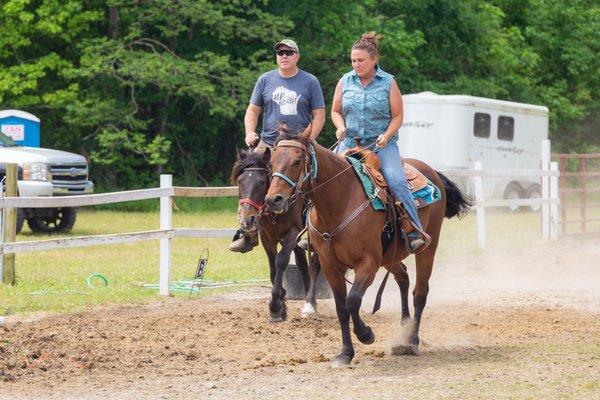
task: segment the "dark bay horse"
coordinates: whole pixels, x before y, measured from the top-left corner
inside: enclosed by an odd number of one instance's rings
[[[231,183],[239,186],[239,198],[238,221],[244,231],[249,232],[258,230],[262,245],[267,255],[270,271],[270,278],[273,286],[271,299],[269,305],[271,322],[280,322],[287,319],[287,308],[285,302],[286,292],[282,284],[284,272],[289,262],[291,252],[294,252],[296,263],[302,275],[304,286],[307,292],[306,303],[302,311],[303,316],[314,314],[316,309],[315,286],[320,267],[316,254],[312,256],[309,269],[304,249],[297,246],[297,236],[304,227],[302,219],[302,202],[297,202],[284,213],[276,214],[267,211],[264,200],[269,184],[269,170],[268,165],[270,154],[268,147],[265,151],[255,150],[238,151],[238,155],[231,174]],[[277,251],[277,245],[281,243],[281,250]]]
[[[409,255],[403,241],[397,233],[387,249],[383,254],[381,236],[387,217],[385,212],[375,211],[368,203],[367,197],[357,176],[344,159],[309,139],[309,135],[303,134],[299,136],[281,135],[270,160],[273,174],[269,189],[265,200],[268,208],[276,213],[293,206],[289,203],[301,196],[309,197],[313,205],[309,217],[309,238],[318,255],[321,267],[333,291],[338,318],[341,326],[343,346],[340,354],[334,358],[334,365],[348,365],[354,356],[349,324],[351,317],[353,322],[353,330],[359,341],[366,344],[374,343],[375,336],[371,328],[364,323],[359,314],[363,296],[367,288],[371,285],[380,266],[384,266],[394,277],[400,288],[402,303],[402,322],[410,321],[408,302],[409,281],[406,267],[401,261]],[[413,292],[414,318],[408,343],[395,347],[393,354],[418,354],[419,328],[429,289],[428,282],[431,274],[443,219],[466,213],[471,205],[469,199],[446,177],[418,160],[407,160],[428,178],[440,189],[442,196],[441,200],[421,209],[419,214],[423,227],[433,240],[428,248],[416,255],[416,284]],[[349,268],[354,269],[355,277],[351,290],[347,293],[345,274]]]

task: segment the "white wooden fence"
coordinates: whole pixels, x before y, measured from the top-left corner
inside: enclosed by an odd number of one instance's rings
[[[541,205],[541,235],[543,239],[557,240],[558,236],[558,206],[559,202],[558,187],[559,170],[557,162],[550,162],[551,152],[550,140],[543,140],[541,148],[541,168],[528,170],[486,170],[480,161],[475,162],[472,170],[459,169],[443,170],[444,173],[453,176],[462,176],[469,177],[473,185],[476,203],[474,208],[477,216],[477,234],[479,247],[484,249],[486,244],[486,225],[485,208],[517,206],[534,206]],[[484,199],[483,192],[483,179],[487,177],[508,177],[512,178],[521,177],[539,177],[541,181],[542,193],[541,198],[519,199]]]
[[[160,230],[63,238],[31,241],[11,242],[0,241],[0,255],[98,245],[103,245],[152,240],[160,240],[160,265],[159,294],[170,295],[172,239],[179,237],[203,237],[208,238],[231,237],[236,229],[174,228],[172,221],[172,197],[218,197],[238,195],[238,187],[172,187],[172,175],[160,175],[160,188],[125,191],[101,194],[61,197],[0,197],[0,209],[17,208],[35,208],[78,207],[147,199],[160,198]],[[543,146],[541,170],[483,170],[481,163],[476,161],[473,170],[447,170],[441,171],[449,175],[470,177],[474,185],[476,196],[476,203],[478,242],[481,248],[485,248],[485,209],[489,207],[507,207],[511,205],[527,206],[542,205],[542,238],[547,239],[556,239],[558,234],[558,166],[556,162],[550,163],[550,145],[548,140]],[[528,199],[485,200],[483,196],[482,183],[484,178],[501,176],[536,176],[542,179],[542,198]],[[0,265],[0,278],[2,275],[2,265]],[[2,222],[4,228],[5,218]]]
[[[156,188],[99,194],[62,197],[0,197],[0,209],[17,208],[40,208],[75,207],[160,198],[160,230],[63,238],[43,240],[12,242],[0,241],[0,255],[100,245],[105,245],[152,240],[160,240],[160,265],[159,294],[164,295],[170,295],[171,251],[171,239],[178,237],[230,237],[235,233],[235,229],[174,228],[172,222],[172,197],[209,197],[238,196],[238,187],[206,187],[202,188],[188,187],[172,187],[172,175],[161,175],[160,182],[162,187]],[[0,278],[2,275],[2,265],[0,265]],[[6,220],[2,218],[3,225]]]

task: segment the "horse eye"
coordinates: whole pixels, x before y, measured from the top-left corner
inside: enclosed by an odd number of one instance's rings
[[[300,165],[302,160],[298,159],[296,160],[294,160],[293,165],[296,166]]]

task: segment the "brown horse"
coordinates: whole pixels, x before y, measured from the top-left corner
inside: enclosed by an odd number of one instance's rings
[[[351,316],[356,337],[363,343],[370,344],[376,339],[372,329],[364,323],[359,314],[363,296],[367,288],[371,285],[380,266],[384,266],[394,277],[400,288],[402,304],[402,322],[409,322],[408,295],[409,282],[406,267],[401,261],[408,256],[403,239],[397,233],[384,253],[382,246],[381,234],[387,219],[386,213],[374,210],[370,205],[359,179],[346,160],[309,139],[308,135],[304,134],[297,137],[290,135],[281,135],[271,156],[272,180],[265,200],[268,208],[276,213],[293,206],[289,203],[301,196],[308,197],[313,205],[309,218],[309,237],[319,257],[322,269],[333,291],[338,318],[341,326],[343,345],[341,353],[334,358],[334,365],[348,365],[355,355],[350,334],[349,321]],[[419,214],[423,227],[433,240],[428,248],[416,255],[416,284],[413,292],[414,320],[408,343],[394,348],[394,354],[418,354],[419,328],[429,289],[428,283],[431,273],[443,219],[466,213],[471,205],[469,199],[446,177],[418,160],[407,160],[420,171],[441,190],[442,199],[420,210]],[[352,287],[347,295],[345,273],[349,268],[354,269],[355,277]]]
[[[302,205],[300,201],[296,203],[285,212],[277,215],[267,211],[264,200],[269,184],[269,171],[268,166],[270,150],[266,148],[265,152],[252,150],[238,151],[238,156],[233,168],[230,180],[239,187],[239,198],[238,221],[245,232],[259,231],[261,242],[267,256],[270,270],[270,278],[273,286],[271,299],[269,305],[271,322],[280,322],[287,319],[287,308],[285,302],[286,292],[282,285],[283,274],[289,262],[291,252],[294,251],[296,262],[303,278],[304,287],[307,292],[306,303],[302,311],[303,316],[314,314],[316,309],[315,286],[320,267],[316,254],[312,256],[309,269],[306,258],[305,251],[297,245],[297,235],[304,228],[302,218]],[[277,249],[278,243],[282,246],[278,253]]]

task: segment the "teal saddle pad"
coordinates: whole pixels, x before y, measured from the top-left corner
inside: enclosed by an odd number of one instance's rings
[[[360,179],[366,194],[371,200],[371,204],[375,210],[385,210],[385,206],[381,199],[376,194],[376,189],[369,177],[363,170],[362,162],[350,156],[345,157],[352,166]],[[437,186],[428,180],[427,186],[417,191],[412,193],[417,208],[421,208],[438,201],[441,199],[441,192]]]

